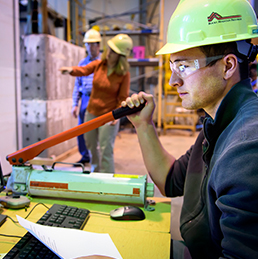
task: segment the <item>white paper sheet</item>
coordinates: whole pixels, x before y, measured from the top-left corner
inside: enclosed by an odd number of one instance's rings
[[[17,215],[17,219],[22,226],[50,249],[60,257],[66,259],[70,259],[82,256],[95,255],[100,255],[112,257],[118,259],[122,259],[120,254],[109,235],[110,234],[103,234],[95,233],[74,229],[62,228],[46,226],[40,225],[29,221]]]

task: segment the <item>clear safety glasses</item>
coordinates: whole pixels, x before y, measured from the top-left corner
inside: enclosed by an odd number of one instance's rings
[[[223,55],[218,55],[220,56],[216,56],[203,58],[191,60],[177,60],[173,62],[170,59],[170,67],[171,71],[176,73],[180,78],[185,79],[199,69],[207,66],[213,62],[223,58],[225,56]],[[203,64],[205,65],[200,65]]]

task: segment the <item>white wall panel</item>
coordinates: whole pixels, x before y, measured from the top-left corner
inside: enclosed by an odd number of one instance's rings
[[[0,120],[1,124],[0,129],[0,157],[2,166],[4,173],[8,173],[11,171],[11,167],[5,158],[9,154],[15,151],[19,148],[20,142],[19,136],[20,134],[19,120],[17,116],[18,110],[19,108],[17,100],[20,95],[20,78],[19,59],[20,61],[19,53],[18,8],[18,1],[8,0],[0,0],[0,73]]]

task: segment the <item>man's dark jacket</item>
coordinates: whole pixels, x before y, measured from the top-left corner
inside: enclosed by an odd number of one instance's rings
[[[250,80],[246,79],[238,83],[230,90],[221,103],[214,120],[208,116],[204,119],[203,128],[193,146],[181,157],[174,163],[168,175],[166,183],[166,195],[172,197],[185,195],[180,222],[180,231],[193,259],[243,258],[258,259],[258,98],[251,88]]]

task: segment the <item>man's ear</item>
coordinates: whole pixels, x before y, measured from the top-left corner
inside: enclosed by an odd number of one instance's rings
[[[233,54],[228,54],[223,58],[224,66],[224,79],[226,79],[226,80],[233,76],[239,68],[238,69],[238,64],[237,57]]]

